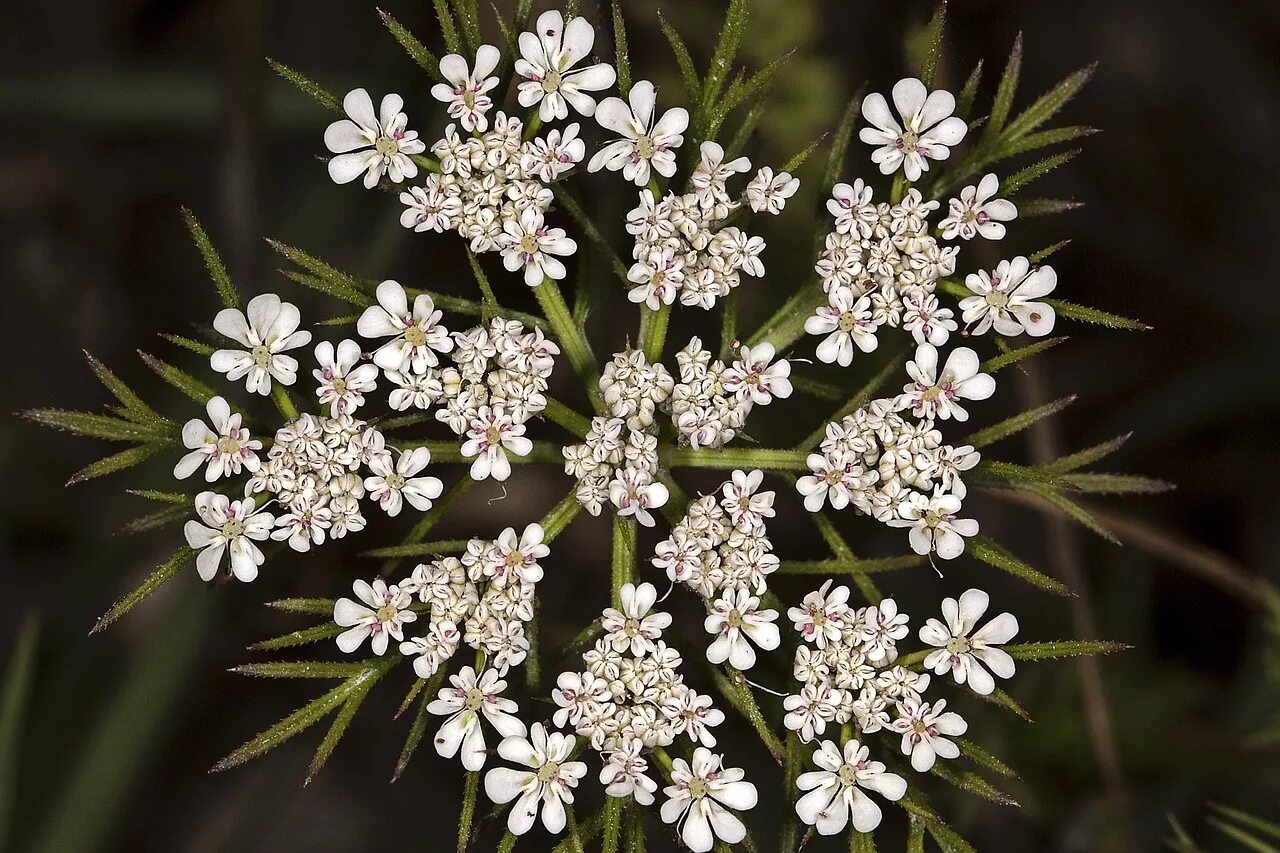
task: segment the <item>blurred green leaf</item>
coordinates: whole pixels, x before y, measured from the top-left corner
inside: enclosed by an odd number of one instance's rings
[[[22,620],[5,671],[3,685],[0,689],[0,849],[6,849],[18,786],[19,750],[25,734],[25,720],[31,697],[35,675],[39,621],[33,614]]]
[[[924,32],[925,54],[920,70],[920,80],[929,88],[933,87],[943,47],[947,6],[944,0],[938,6]]]
[[[89,464],[72,475],[67,482],[68,486],[113,473],[138,465],[160,452],[169,449],[168,445],[155,442],[151,442],[124,450]]]
[[[136,518],[122,526],[121,533],[134,534],[152,531],[188,518],[193,514],[194,501],[180,505],[168,505],[160,509]]]
[[[1108,456],[1116,451],[1128,441],[1133,433],[1127,433],[1120,436],[1071,454],[1059,458],[1041,467],[1055,472],[1064,473],[1074,471]]]
[[[992,566],[1015,576],[1039,588],[1057,595],[1068,596],[1073,594],[1064,584],[1036,570],[1014,556],[994,541],[984,536],[980,535],[968,538],[965,550],[972,556]]]
[[[748,0],[729,0],[722,27],[716,42],[704,82],[701,101],[703,113],[709,113],[719,97],[724,83],[727,79],[744,32],[748,16]]]
[[[970,434],[957,441],[958,445],[971,445],[976,448],[984,447],[1026,429],[1041,420],[1063,410],[1076,401],[1076,395],[1071,395],[1019,413],[993,425]]]
[[[980,370],[987,373],[993,373],[1033,355],[1043,352],[1068,340],[1067,335],[1041,340],[991,358],[981,363]]]
[[[1002,649],[1013,658],[1020,661],[1034,661],[1070,657],[1108,654],[1133,648],[1128,645],[1116,642],[1091,640],[1063,640],[1065,641],[1039,642],[1003,645]]]

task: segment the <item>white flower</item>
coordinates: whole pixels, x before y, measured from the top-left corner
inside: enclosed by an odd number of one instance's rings
[[[771,167],[765,166],[758,171],[746,188],[745,195],[749,205],[754,212],[766,212],[773,215],[778,214],[784,209],[786,201],[799,189],[800,181],[787,172],[780,172],[775,176]]]
[[[407,117],[403,111],[403,100],[398,94],[388,94],[382,99],[378,114],[374,114],[371,98],[365,89],[359,87],[345,95],[343,106],[348,118],[335,121],[326,128],[323,139],[329,151],[337,155],[328,161],[328,172],[334,183],[347,184],[364,172],[364,186],[371,189],[377,185],[384,173],[395,183],[417,176],[418,168],[410,156],[425,151],[425,144],[419,140],[417,132],[406,130]]]
[[[700,746],[695,751],[690,764],[679,758],[673,759],[672,784],[662,791],[669,799],[662,805],[660,814],[664,823],[682,823],[680,834],[683,841],[693,853],[705,853],[712,850],[716,837],[732,845],[743,841],[746,830],[740,819],[728,809],[749,810],[758,803],[756,786],[743,780],[744,774],[740,768],[723,768],[721,757]]]
[[[517,538],[514,528],[505,528],[493,544],[493,548],[487,552],[484,567],[485,576],[491,578],[495,588],[502,588],[512,584],[513,580],[518,583],[532,585],[542,580],[544,572],[538,561],[550,554],[550,548],[543,543],[545,531],[538,523],[530,523]]]
[[[222,396],[214,396],[207,401],[206,410],[213,427],[212,431],[201,419],[191,419],[183,426],[182,439],[185,447],[190,451],[179,460],[174,469],[175,479],[187,479],[202,463],[206,463],[205,480],[211,483],[223,477],[239,474],[242,468],[255,473],[260,467],[260,461],[255,451],[262,448],[262,441],[250,438],[250,432],[241,426],[242,416],[238,413],[232,414],[228,403]]]
[[[844,691],[833,689],[825,684],[809,682],[804,685],[799,694],[788,695],[784,700],[783,706],[786,711],[784,718],[784,726],[788,729],[796,732],[802,742],[810,742],[816,735],[824,732],[827,724],[836,717],[844,697]]]
[[[669,498],[669,492],[666,486],[659,482],[654,482],[651,472],[629,467],[622,470],[608,485],[610,500],[618,511],[620,517],[634,516],[642,526],[653,527],[656,521],[648,510],[657,509],[665,505]]]
[[[758,610],[760,599],[750,595],[746,589],[728,590],[712,604],[712,612],[704,619],[704,629],[717,637],[707,649],[707,660],[715,665],[727,662],[737,670],[748,670],[756,663],[756,654],[751,642],[766,652],[778,648],[780,641],[779,631],[775,623],[779,613],[773,609]]]
[[[640,754],[644,747],[643,741],[638,738],[630,738],[621,746],[610,753],[599,775],[600,783],[605,786],[606,795],[621,798],[633,797],[639,805],[649,806],[654,802],[654,793],[657,789],[657,783],[645,775],[649,763]]]
[[[443,384],[439,377],[430,372],[422,374],[404,373],[397,371],[386,371],[386,378],[397,387],[388,394],[388,405],[398,411],[404,411],[411,407],[426,410],[436,401],[445,395]]]
[[[964,719],[954,712],[944,712],[946,701],[941,699],[932,705],[908,698],[898,705],[899,718],[893,721],[890,728],[894,731],[902,734],[901,751],[903,755],[909,755],[912,767],[919,772],[926,772],[932,768],[937,757],[953,759],[959,756],[959,747],[945,736],[963,736],[968,727]]]
[[[553,724],[561,728],[567,723],[578,726],[582,719],[607,702],[611,701],[609,682],[590,673],[563,672],[557,678],[557,686],[552,692],[552,699],[558,707],[553,716]]]
[[[456,652],[461,636],[455,623],[446,619],[437,619],[430,621],[427,636],[412,638],[400,644],[399,652],[406,657],[413,656],[413,667],[416,675],[422,679],[427,679],[434,675],[441,665]]]
[[[850,613],[848,602],[850,591],[848,587],[842,585],[831,589],[834,581],[828,580],[817,590],[807,594],[799,607],[791,607],[787,614],[805,641],[814,643],[818,648],[825,648],[828,643],[838,642],[842,635],[843,627]]]
[[[557,280],[565,278],[566,268],[556,256],[568,256],[574,254],[577,248],[576,241],[566,236],[564,229],[546,227],[542,212],[532,207],[522,211],[518,219],[508,218],[503,223],[503,230],[498,240],[505,269],[513,272],[523,267],[525,284],[536,288],[546,277]]]
[[[287,540],[290,547],[297,552],[307,552],[312,544],[321,545],[325,541],[326,533],[332,522],[332,512],[325,504],[326,498],[313,493],[305,497],[298,497],[290,507],[289,512],[275,518],[276,529],[272,533],[272,539],[278,541]]]
[[[976,536],[979,531],[979,523],[973,519],[962,519],[954,517],[961,507],[961,500],[953,494],[935,494],[929,497],[914,491],[900,507],[901,518],[888,520],[887,525],[895,527],[910,527],[909,541],[916,554],[925,555],[935,551],[941,559],[953,559],[964,551],[964,537]]]
[[[996,174],[986,174],[976,186],[968,186],[963,189],[959,197],[950,199],[948,216],[939,223],[943,239],[954,240],[957,236],[968,241],[978,234],[988,240],[999,240],[1005,236],[1006,228],[1002,223],[1017,218],[1017,208],[1011,201],[992,198],[998,190],[999,182]]]
[[[491,406],[480,406],[466,433],[467,437],[461,448],[461,455],[466,458],[476,457],[470,469],[470,476],[477,481],[491,477],[500,482],[504,481],[510,476],[511,468],[507,455],[508,451],[518,456],[526,456],[532,451],[532,442],[524,436],[525,426],[514,422],[501,405]]]
[[[968,589],[959,599],[947,598],[941,603],[945,623],[931,618],[919,631],[921,641],[939,648],[925,657],[924,666],[939,676],[951,671],[957,684],[967,683],[977,694],[990,695],[995,687],[991,672],[1002,678],[1011,678],[1016,670],[1014,660],[1007,652],[995,647],[1010,641],[1018,633],[1018,622],[1010,612],[1001,613],[976,632],[970,634],[987,610],[990,601],[987,593],[977,589]]]
[[[249,301],[245,312],[232,308],[222,309],[215,317],[213,325],[218,332],[248,348],[244,350],[221,349],[214,352],[210,361],[212,369],[234,382],[247,377],[246,389],[264,395],[270,394],[272,377],[284,385],[294,384],[298,367],[296,359],[281,353],[306,345],[312,339],[309,331],[298,331],[300,313],[294,304],[281,301],[277,294],[262,294]]]
[[[896,659],[896,641],[905,638],[909,632],[907,626],[910,616],[899,612],[895,600],[891,598],[884,598],[879,604],[868,607],[859,630],[859,636],[862,642],[862,650],[872,664],[879,665]]]
[[[741,157],[725,162],[725,149],[718,143],[709,140],[701,143],[699,150],[700,160],[690,178],[690,184],[695,190],[706,191],[717,186],[722,189],[725,182],[734,175],[746,172],[750,167],[749,158]]]
[[[786,359],[781,359],[775,364],[770,364],[776,352],[771,343],[761,343],[754,347],[742,346],[738,357],[724,374],[723,380],[725,391],[736,395],[740,400],[748,400],[757,405],[768,405],[774,398],[785,399],[791,395],[790,364]]]
[[[626,102],[614,97],[603,100],[596,109],[595,119],[603,127],[616,133],[622,137],[609,143],[594,155],[587,166],[590,173],[605,168],[612,171],[622,170],[624,178],[642,187],[648,183],[651,167],[666,178],[674,175],[676,168],[675,150],[683,143],[683,133],[689,124],[689,114],[683,107],[668,109],[655,124],[656,90],[651,81],[641,80],[634,84]]]
[[[680,285],[684,278],[684,258],[671,244],[652,249],[629,268],[627,279],[637,285],[628,292],[630,302],[643,303],[651,310],[657,311],[661,305],[670,305],[675,301]]]
[[[524,736],[508,736],[499,744],[498,753],[503,759],[526,766],[531,770],[517,770],[503,767],[491,769],[485,776],[484,785],[487,796],[495,803],[502,804],[516,800],[508,815],[507,828],[515,835],[521,835],[531,829],[540,807],[543,825],[551,833],[560,833],[568,822],[564,804],[574,802],[573,789],[588,770],[585,763],[570,760],[577,738],[554,732],[549,734],[541,723],[533,723],[527,740]]]
[[[428,183],[427,186],[410,188],[407,192],[400,192],[399,201],[407,207],[401,214],[400,221],[402,226],[420,232],[429,230],[440,233],[450,230],[462,215],[462,202],[459,197],[447,194],[438,184]]]
[[[750,531],[763,530],[764,519],[774,517],[775,513],[773,507],[775,493],[771,491],[757,492],[763,481],[763,472],[755,469],[749,473],[741,470],[733,470],[730,481],[723,484],[721,505],[729,515],[730,519],[737,528]]]
[[[806,463],[812,474],[801,477],[796,481],[796,490],[804,496],[804,506],[808,512],[818,512],[828,500],[833,509],[840,510],[848,506],[854,491],[862,487],[863,475],[855,457],[847,453],[834,453],[822,454],[814,453],[807,456]]]
[[[903,297],[902,329],[911,332],[916,343],[929,343],[935,346],[940,346],[948,340],[950,333],[957,330],[958,324],[952,319],[953,313],[950,309],[941,307],[936,296],[917,288]]]
[[[974,294],[959,301],[962,316],[971,334],[980,335],[993,326],[1000,335],[1012,336],[1024,333],[1039,338],[1052,332],[1057,313],[1051,304],[1033,301],[1052,292],[1057,285],[1057,274],[1051,266],[1041,266],[1032,271],[1027,257],[1019,256],[1010,261],[1001,261],[992,274],[983,271],[967,275],[965,285]]]
[[[507,686],[492,668],[478,677],[472,666],[465,666],[455,675],[450,677],[451,687],[441,689],[437,698],[427,705],[429,713],[448,717],[437,733],[433,741],[437,752],[443,757],[451,758],[461,750],[461,761],[465,769],[473,772],[482,769],[486,759],[485,742],[480,720],[482,716],[505,738],[523,736],[526,730],[524,724],[514,715],[518,708],[516,703],[499,695]]]
[[[202,580],[209,581],[215,577],[225,551],[230,550],[230,565],[232,574],[240,581],[247,582],[254,580],[264,560],[262,552],[253,542],[268,539],[274,520],[270,513],[255,509],[255,501],[250,498],[231,502],[227,497],[205,490],[195,497],[195,510],[201,521],[189,520],[184,527],[184,535],[190,548],[201,549],[196,558],[197,571]]]
[[[595,36],[593,28],[584,17],[571,18],[566,25],[560,12],[552,10],[542,13],[536,21],[535,32],[521,32],[518,41],[521,57],[515,62],[514,71],[528,80],[518,85],[518,102],[527,108],[540,103],[539,114],[543,122],[567,118],[569,105],[584,116],[592,116],[597,108],[594,99],[585,93],[608,89],[616,80],[614,69],[608,64],[596,64],[577,69],[573,67],[591,54]]]
[[[673,734],[677,735],[682,733],[706,747],[716,746],[716,739],[710,730],[724,721],[724,713],[715,707],[710,696],[700,694],[687,687],[678,695],[670,698],[663,703],[663,712],[673,727]]]
[[[631,655],[642,656],[654,650],[654,641],[660,637],[662,630],[671,625],[671,615],[663,612],[649,614],[657,599],[657,589],[650,583],[635,584],[627,583],[620,590],[622,609],[606,608],[603,612],[601,622],[605,632],[605,637],[618,652],[630,649]]]
[[[918,345],[913,359],[907,362],[906,369],[914,382],[904,386],[903,393],[895,400],[895,410],[910,409],[915,417],[946,419],[954,417],[958,422],[968,421],[969,414],[958,402],[965,399],[982,401],[994,394],[996,384],[994,378],[980,371],[980,362],[974,350],[966,347],[959,347],[951,351],[939,374],[938,367],[938,350],[929,343]]]
[[[437,353],[448,353],[453,350],[454,342],[446,328],[439,324],[442,313],[436,309],[430,296],[422,293],[417,296],[410,311],[405,290],[397,281],[389,280],[380,283],[376,291],[378,303],[365,309],[357,323],[357,333],[366,338],[393,337],[391,341],[381,346],[373,355],[374,364],[386,371],[412,372],[419,375],[440,362]]]
[[[430,462],[430,450],[423,446],[409,451],[401,452],[393,469],[389,454],[379,454],[367,463],[372,475],[364,479],[364,485],[371,499],[378,501],[382,509],[390,516],[397,516],[401,511],[405,500],[416,509],[425,512],[431,508],[433,500],[439,497],[443,490],[442,480],[431,476],[416,477]]]
[[[568,124],[563,130],[553,128],[543,136],[534,139],[526,143],[521,160],[521,167],[529,174],[536,177],[544,183],[551,183],[580,162],[585,155],[585,143],[577,135],[581,129],[577,122]]]
[[[869,296],[858,296],[851,287],[835,287],[828,292],[828,306],[817,308],[814,316],[807,318],[804,328],[807,334],[827,336],[816,348],[816,354],[819,360],[825,363],[837,363],[843,367],[849,366],[853,360],[855,347],[865,353],[873,352],[878,346],[876,332],[878,326],[873,317],[871,300]]]
[[[316,392],[320,403],[329,405],[334,415],[350,414],[364,403],[364,393],[375,390],[378,368],[372,364],[357,365],[361,357],[361,349],[354,340],[346,339],[340,342],[336,350],[330,342],[325,341],[317,345],[315,355],[319,368],[313,371],[313,376],[320,384]]]
[[[378,578],[370,584],[358,579],[353,584],[353,590],[360,602],[344,597],[335,602],[333,619],[337,625],[348,629],[336,637],[337,646],[345,653],[352,653],[372,634],[371,647],[375,654],[381,656],[387,651],[390,640],[403,641],[403,625],[417,620],[417,614],[409,609],[412,599],[410,594]]]
[[[869,749],[855,740],[845,742],[843,753],[833,741],[825,740],[813,755],[814,762],[821,770],[801,774],[795,782],[800,790],[809,792],[798,799],[795,806],[797,814],[806,825],[815,826],[820,835],[827,836],[841,833],[852,819],[853,829],[860,833],[872,832],[880,823],[883,815],[879,806],[863,793],[861,789],[875,791],[891,801],[901,800],[908,786],[901,776],[888,772],[882,762],[869,760]]]
[[[872,161],[878,164],[882,173],[888,175],[902,168],[908,180],[915,182],[928,167],[927,159],[942,160],[949,158],[949,147],[958,144],[965,136],[968,128],[964,121],[951,115],[955,108],[955,99],[948,91],[940,90],[929,93],[921,80],[906,77],[895,84],[892,93],[894,104],[902,120],[901,126],[891,112],[883,95],[874,92],[864,97],[861,113],[874,126],[862,128],[858,137],[865,143],[880,146],[872,154]]]
[[[485,131],[488,127],[488,121],[485,115],[494,104],[488,93],[500,83],[497,77],[489,76],[496,69],[501,57],[499,50],[492,45],[484,44],[479,47],[476,54],[474,70],[469,70],[466,59],[458,54],[449,54],[441,58],[439,66],[441,74],[448,82],[434,85],[430,93],[438,100],[448,104],[448,114],[468,131]]]

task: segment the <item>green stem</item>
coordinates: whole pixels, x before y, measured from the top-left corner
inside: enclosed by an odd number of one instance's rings
[[[671,306],[663,304],[657,311],[650,310],[647,306],[642,308],[641,326],[640,334],[641,346],[646,358],[651,364],[660,361],[669,324]]]
[[[662,458],[668,468],[680,467],[726,469],[759,469],[784,472],[799,471],[809,471],[806,464],[807,452],[787,449],[726,448],[718,450],[708,449],[694,450],[690,448],[666,447]]]
[[[299,413],[286,388],[277,381],[272,383],[272,390],[271,395],[274,403],[282,416],[289,421],[295,420],[299,417]]]
[[[604,253],[609,260],[615,274],[626,287],[633,286],[628,277],[629,267],[615,251],[587,214],[571,191],[564,184],[555,184],[553,188],[556,198],[561,206],[577,224],[581,232]]]
[[[401,450],[422,447],[428,448],[431,452],[431,462],[437,464],[462,463],[470,464],[474,457],[464,457],[461,452],[461,447],[456,441],[438,440],[420,440],[394,441],[394,448]],[[512,453],[507,454],[510,464],[529,464],[540,463],[563,464],[563,456],[559,445],[549,442],[541,442],[535,441],[529,454],[520,457]]]
[[[804,335],[804,323],[823,299],[823,292],[820,282],[813,282],[801,288],[760,327],[747,341],[751,347],[763,342],[772,343],[778,351],[782,351]]]
[[[548,544],[558,536],[578,514],[583,508],[576,498],[576,490],[571,490],[541,519],[540,524],[544,531],[544,544]]]
[[[632,519],[613,515],[612,551],[612,607],[621,608],[621,588],[627,583],[631,582],[633,578],[636,547],[636,522]]]
[[[481,774],[477,772],[467,772],[462,809],[459,819],[456,853],[466,853],[470,840],[471,828],[474,816]]]
[[[555,399],[548,396],[546,409],[542,413],[546,419],[555,423],[580,438],[584,438],[590,428],[590,419]]]
[[[729,358],[736,340],[738,293],[737,289],[733,289],[724,300],[722,319],[720,356],[722,360]]]
[[[623,800],[617,797],[606,796],[605,801],[602,835],[601,853],[618,853]]]
[[[558,285],[553,279],[544,278],[543,283],[532,289],[553,332],[566,352],[575,369],[588,385],[588,393],[597,412],[603,410],[598,388],[599,380],[594,356],[583,332],[574,322],[570,311],[564,300]]]
[[[787,799],[784,811],[786,815],[780,834],[779,850],[788,853],[795,850],[798,827],[793,806],[796,779],[804,762],[804,756],[801,744],[797,735],[790,731],[786,733],[783,790]]]

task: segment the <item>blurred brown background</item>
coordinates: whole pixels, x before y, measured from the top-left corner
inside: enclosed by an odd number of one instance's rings
[[[1173,814],[1210,849],[1236,849],[1207,825],[1211,800],[1276,817],[1280,784],[1274,735],[1280,692],[1258,579],[1276,580],[1277,335],[1275,200],[1280,4],[1097,0],[1068,3],[952,0],[950,49],[940,81],[956,90],[977,58],[988,61],[981,113],[1016,32],[1027,38],[1020,106],[1075,68],[1099,59],[1099,75],[1059,121],[1102,127],[1080,158],[1030,193],[1079,199],[1083,210],[1012,227],[1010,248],[1025,253],[1069,236],[1075,242],[1055,258],[1062,297],[1149,321],[1156,329],[1141,335],[1061,323],[1074,338],[1004,385],[990,420],[1038,393],[1081,395],[1046,438],[1071,450],[1133,430],[1133,440],[1103,468],[1144,473],[1178,484],[1175,493],[1100,502],[1130,544],[1119,549],[1076,527],[1064,533],[1021,507],[974,499],[984,526],[1033,563],[1060,577],[1081,575],[1089,595],[1074,604],[1026,590],[969,561],[893,590],[919,625],[945,595],[979,582],[1022,618],[1024,640],[1069,637],[1088,629],[1136,648],[1100,662],[1101,685],[1072,663],[1025,665],[1010,689],[1037,720],[1029,727],[998,711],[974,707],[971,734],[1022,771],[1019,811],[939,794],[941,810],[982,850],[1160,849]],[[134,347],[181,357],[154,335],[208,322],[217,305],[177,212],[186,203],[204,219],[243,291],[287,293],[311,320],[344,312],[283,280],[261,236],[277,236],[357,273],[465,293],[469,281],[458,240],[429,240],[400,230],[391,198],[329,183],[318,156],[327,115],[270,73],[261,58],[272,55],[339,92],[358,86],[404,94],[411,123],[430,140],[441,116],[425,77],[384,31],[372,4],[234,0],[11,3],[0,31],[0,214],[6,317],[0,395],[11,412],[39,405],[94,409],[107,400],[78,354],[88,348],[176,418],[195,413],[134,357]],[[350,547],[316,562],[281,559],[253,587],[204,588],[190,571],[102,636],[85,637],[96,616],[175,546],[178,529],[129,538],[113,532],[151,507],[120,489],[164,482],[166,463],[65,490],[62,481],[105,448],[10,418],[0,419],[1,658],[29,613],[41,621],[35,687],[16,766],[0,784],[13,807],[0,823],[0,848],[41,851],[440,850],[434,831],[454,826],[462,772],[425,749],[399,784],[386,784],[408,721],[389,722],[401,686],[376,693],[327,768],[309,788],[298,787],[318,730],[246,767],[209,777],[208,766],[320,689],[315,684],[250,682],[224,670],[247,659],[246,642],[307,624],[260,606],[277,594],[338,595],[367,567]],[[904,71],[900,34],[925,20],[930,4],[881,0],[757,0],[742,59],[757,66],[790,46],[801,52],[779,79],[773,113],[748,154],[775,165],[830,126],[862,80],[884,92]],[[545,646],[574,632],[607,596],[606,520],[581,519],[566,533],[548,598]],[[478,488],[441,533],[493,535],[550,507],[565,483],[557,471],[524,471],[512,479],[509,504],[487,504],[498,490]],[[766,229],[768,278],[743,297],[746,329],[783,299],[810,264],[807,237],[788,239],[792,224],[809,228],[812,195]],[[637,74],[680,89],[650,4],[625,1]],[[665,9],[703,62],[723,12],[720,2],[686,0]],[[617,295],[590,323],[598,352],[620,344],[634,322]],[[426,2],[387,0],[385,7],[437,50]],[[855,529],[868,554],[900,553],[905,544],[865,523]],[[844,176],[872,175],[867,148],[855,142]],[[786,435],[791,409],[764,417],[763,438]],[[603,10],[587,1],[602,53],[610,49]],[[1000,451],[1025,462],[1037,451],[1019,436]],[[629,202],[614,175],[596,185],[614,192],[617,217]],[[774,537],[783,556],[806,556],[781,532]],[[757,782],[769,786],[769,768],[743,757]],[[764,805],[748,821],[764,829],[774,817]]]

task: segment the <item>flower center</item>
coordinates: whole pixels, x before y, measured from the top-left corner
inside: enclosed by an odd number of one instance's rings
[[[971,650],[971,644],[967,638],[961,637],[949,639],[945,646],[946,650],[953,655],[965,654]]]
[[[395,490],[403,489],[406,483],[406,478],[401,474],[397,472],[393,472],[386,477],[385,480],[388,487]]]
[[[541,83],[542,88],[545,93],[551,93],[558,90],[562,83],[562,76],[559,72],[550,71]]]
[[[841,783],[846,786],[852,786],[856,784],[856,778],[857,768],[849,764],[842,764],[838,770],[837,775]]]
[[[695,800],[705,797],[708,793],[708,789],[706,781],[702,779],[696,778],[689,781],[687,788],[689,796]]]
[[[649,159],[653,157],[657,150],[657,146],[651,137],[645,135],[636,140],[635,144],[636,150],[640,157],[644,159]]]
[[[896,142],[896,146],[900,149],[913,150],[917,148],[919,141],[919,136],[914,132],[908,130],[901,135]]]
[[[347,384],[344,378],[333,378],[331,381],[331,386],[335,395],[340,396],[344,395],[347,390]]]
[[[942,393],[942,389],[936,384],[925,389],[922,395],[923,402],[936,402]]]
[[[395,607],[391,605],[384,605],[375,612],[375,617],[377,621],[383,623],[392,621],[398,618],[399,610]]]
[[[733,608],[726,617],[726,624],[729,629],[739,629],[743,623],[743,617],[739,610]]]
[[[992,291],[987,295],[986,300],[990,306],[997,308],[1003,308],[1007,305],[1009,300],[1008,295],[1000,291]]]
[[[501,431],[495,426],[490,425],[485,432],[485,441],[491,446],[497,445],[501,443]]]
[[[554,762],[549,761],[540,767],[537,773],[538,780],[543,783],[549,783],[558,779],[560,772],[560,765]]]
[[[374,148],[383,156],[389,158],[395,155],[399,152],[399,145],[397,140],[389,136],[382,136],[377,139]]]
[[[635,637],[641,634],[641,624],[639,620],[633,618],[629,618],[624,622],[623,631],[628,637]]]
[[[843,474],[843,472],[838,469],[830,469],[825,476],[825,481],[830,485],[835,485],[841,482]]]
[[[258,366],[266,366],[269,362],[271,358],[271,352],[267,346],[261,344],[254,347],[251,351],[251,356],[254,362]]]
[[[245,528],[244,523],[238,519],[231,519],[224,524],[221,529],[222,535],[228,539],[234,539],[243,535]]]
[[[838,322],[838,329],[842,332],[851,332],[859,326],[857,315],[853,311],[841,313]]]
[[[240,452],[240,444],[237,439],[227,436],[223,436],[217,440],[216,445],[217,450],[220,454],[229,455],[234,455]]]
[[[538,237],[534,234],[525,234],[520,241],[521,252],[527,255],[532,255],[538,253],[539,249]]]
[[[427,341],[427,336],[425,331],[416,325],[408,328],[405,332],[405,341],[414,347],[421,347],[425,345]]]
[[[466,691],[464,698],[464,706],[466,710],[475,711],[481,708],[485,699],[484,693],[477,688],[472,688]]]

